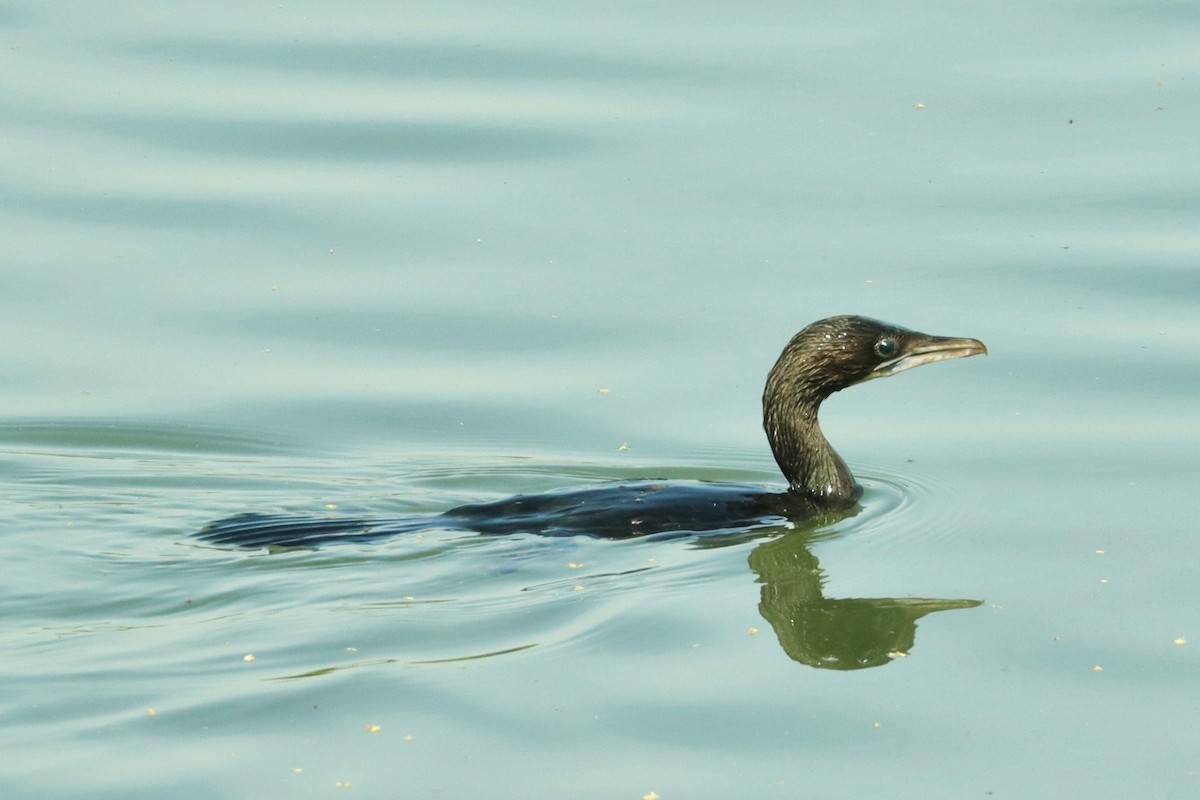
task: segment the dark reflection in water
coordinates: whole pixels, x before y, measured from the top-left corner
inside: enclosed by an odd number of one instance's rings
[[[346,162],[388,161],[473,163],[533,159],[578,152],[593,145],[593,137],[579,130],[555,130],[531,125],[378,120],[251,120],[234,118],[174,119],[115,115],[91,118],[90,125],[134,140],[191,152],[262,159],[295,159]]]
[[[816,558],[808,548],[810,538],[805,532],[795,531],[759,545],[749,555],[749,563],[762,585],[759,611],[773,628],[784,651],[796,662],[822,669],[853,670],[881,666],[908,654],[914,646],[917,620],[932,612],[977,607],[983,601],[967,599],[893,598],[826,598],[823,592],[824,575]]]
[[[476,42],[460,44],[401,41],[386,44],[289,41],[285,43],[202,39],[194,35],[146,40],[120,48],[123,53],[158,64],[166,61],[208,65],[227,65],[242,69],[267,69],[273,74],[292,72],[347,75],[352,77],[465,80],[495,83],[503,81],[534,81],[545,84],[601,80],[610,85],[624,81],[673,80],[693,82],[699,77],[728,82],[744,74],[749,67],[742,64],[723,64],[718,68],[693,59],[683,65],[669,57],[641,57],[609,51],[600,55],[574,49],[557,52],[543,48],[495,47]]]

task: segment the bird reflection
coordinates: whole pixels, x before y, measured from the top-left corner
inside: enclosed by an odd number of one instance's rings
[[[750,552],[749,565],[762,585],[759,612],[774,630],[782,648],[792,660],[819,669],[854,670],[881,666],[906,655],[914,648],[917,620],[932,612],[978,607],[983,601],[970,599],[889,598],[828,598],[823,594],[824,574],[808,545],[812,538],[803,531],[794,531],[758,545]]]

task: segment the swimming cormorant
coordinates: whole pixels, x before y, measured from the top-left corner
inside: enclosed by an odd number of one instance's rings
[[[496,502],[467,505],[439,514],[418,514],[395,518],[353,518],[319,515],[245,514],[208,524],[197,536],[206,541],[245,547],[318,545],[339,541],[371,541],[419,530],[461,530],[493,535],[525,532],[553,536],[584,535],[612,538],[695,535],[717,532],[746,533],[803,518],[849,512],[862,493],[847,466],[824,437],[818,422],[818,407],[833,393],[865,381],[893,375],[935,361],[986,354],[986,346],[976,339],[932,336],[859,316],[837,316],[811,323],[790,340],[769,374],[763,396],[763,425],[774,456],[789,486],[785,492],[772,492],[762,487],[689,481],[644,481],[600,484],[592,487],[519,496]]]

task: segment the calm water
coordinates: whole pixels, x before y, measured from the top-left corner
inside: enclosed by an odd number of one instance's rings
[[[847,4],[283,4],[179,4],[0,4],[0,270],[4,601],[0,606],[0,793],[7,797],[647,797],[979,797],[1196,796],[1200,782],[1196,396],[1199,392],[1200,13],[1189,3]],[[718,543],[477,538],[438,531],[379,544],[271,554],[210,548],[189,538],[206,521],[245,510],[401,514],[611,479],[657,477],[779,484],[758,420],[762,379],[790,334],[810,321],[836,313],[862,313],[933,333],[983,338],[992,353],[852,389],[826,405],[824,428],[868,490],[857,516],[784,535]]]

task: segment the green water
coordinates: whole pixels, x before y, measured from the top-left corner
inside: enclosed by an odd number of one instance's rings
[[[4,480],[0,630],[0,793],[5,797],[662,797],[1193,797],[1200,789],[1196,500],[1200,212],[1198,16],[1188,4],[684,4],[156,4],[0,4],[0,376],[0,473]],[[788,337],[810,320],[856,312],[937,334],[980,337],[991,354],[856,387],[826,404],[823,427],[867,488],[859,514],[807,530],[720,543],[476,538],[446,531],[315,551],[251,554],[205,546],[189,536],[210,520],[245,511],[399,515],[606,480],[651,477],[780,484],[758,422],[762,380]]]

